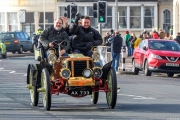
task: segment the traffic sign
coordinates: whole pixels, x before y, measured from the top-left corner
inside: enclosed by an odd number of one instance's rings
[[[19,12],[19,19],[20,23],[26,23],[26,10],[25,9],[21,9]]]

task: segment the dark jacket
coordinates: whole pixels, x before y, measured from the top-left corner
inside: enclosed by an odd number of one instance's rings
[[[68,35],[64,30],[64,29],[63,27],[60,31],[56,31],[54,28],[54,26],[53,26],[46,28],[42,33],[40,37],[40,41],[44,47],[45,49],[49,49],[48,48],[49,43],[55,40],[58,40],[59,42],[66,41],[67,43],[67,45],[62,49],[68,50],[70,46],[69,44],[70,44],[69,36]]]
[[[104,45],[106,46],[110,46],[110,44],[108,40],[111,36],[107,36],[109,37],[105,36],[104,39]]]
[[[86,51],[90,50],[93,46],[97,46],[102,44],[102,37],[97,30],[94,29],[90,27],[89,28],[85,28],[82,26],[73,25],[70,29],[70,34],[71,34],[75,35],[72,41],[72,46],[74,50],[77,49],[81,51]]]
[[[180,36],[176,36],[176,38],[174,40],[178,42],[180,45]]]
[[[128,40],[130,43],[131,48],[134,48],[134,42],[135,42],[137,38],[132,36],[131,36],[129,40]]]
[[[119,35],[115,35],[117,36],[112,37],[111,46],[111,52],[114,53],[121,53],[121,49],[123,42],[123,38]]]

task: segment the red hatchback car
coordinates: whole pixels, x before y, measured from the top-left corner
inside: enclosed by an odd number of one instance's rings
[[[180,73],[180,46],[176,41],[172,40],[153,39],[148,39],[141,41],[141,42],[138,46],[134,51],[134,52],[132,60],[133,67],[132,70],[136,75],[138,74],[140,70],[143,70],[146,76],[151,76],[151,75],[152,72],[156,72],[167,73],[168,78],[169,77],[173,77],[175,73]]]

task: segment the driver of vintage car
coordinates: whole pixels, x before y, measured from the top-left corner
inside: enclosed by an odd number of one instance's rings
[[[50,48],[54,48],[55,46],[55,44],[53,44],[53,40],[54,42],[56,39],[56,43],[58,41],[60,44],[63,40],[64,41],[66,42],[66,46],[62,47],[61,48],[60,53],[59,51],[59,56],[68,56],[67,52],[70,46],[69,44],[70,44],[69,36],[68,35],[65,31],[62,26],[63,24],[63,20],[60,18],[56,19],[55,19],[54,23],[55,24],[45,29],[40,36],[40,41],[42,44],[45,50],[49,49]],[[47,51],[47,58],[49,54]]]

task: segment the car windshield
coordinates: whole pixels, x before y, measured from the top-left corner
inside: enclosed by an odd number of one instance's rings
[[[180,46],[177,42],[173,41],[164,41],[152,40],[150,41],[149,42],[149,48],[155,50],[160,50],[175,51],[180,51]]]
[[[1,41],[3,39],[13,39],[14,38],[14,34],[12,33],[1,33],[0,36]]]

